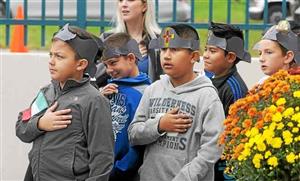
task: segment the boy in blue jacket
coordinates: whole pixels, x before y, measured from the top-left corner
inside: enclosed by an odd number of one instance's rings
[[[141,58],[141,54],[139,50],[137,42],[125,33],[117,33],[108,37],[104,42],[105,46],[101,60],[106,67],[106,71],[112,78],[108,81],[108,85],[101,89],[101,93],[105,96],[109,98],[112,111],[112,121],[115,140],[115,158],[114,167],[110,177],[110,181],[131,181],[137,179],[137,171],[141,163],[143,151],[143,147],[132,147],[129,145],[127,129],[133,118],[136,110],[145,88],[150,84],[150,80],[147,74],[139,72],[137,60]]]

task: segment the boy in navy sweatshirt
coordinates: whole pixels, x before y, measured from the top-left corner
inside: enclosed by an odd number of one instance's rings
[[[137,61],[142,58],[139,50],[138,43],[127,34],[125,33],[117,33],[108,37],[104,42],[105,46],[101,60],[106,67],[106,71],[111,77],[106,86],[101,91],[102,94],[109,98],[112,111],[112,121],[115,140],[115,158],[114,167],[110,176],[110,181],[130,181],[137,180],[137,170],[141,164],[143,152],[143,147],[139,146],[132,147],[129,145],[127,129],[132,120],[145,88],[150,84],[150,80],[147,74],[139,72]]]
[[[225,116],[227,116],[229,109],[230,105],[234,103],[237,100],[244,97],[248,91],[248,89],[244,81],[240,75],[237,70],[236,64],[241,61],[244,61],[250,63],[251,61],[251,57],[249,53],[244,50],[244,46],[243,33],[239,28],[232,25],[212,22],[209,31],[208,39],[206,43],[204,52],[203,54],[204,66],[206,73],[211,72],[212,74],[207,76],[211,79],[214,86],[217,88],[219,97],[223,105]],[[215,181],[234,180],[225,174],[223,175],[224,170],[225,166],[225,161],[219,160],[216,165],[216,174]]]

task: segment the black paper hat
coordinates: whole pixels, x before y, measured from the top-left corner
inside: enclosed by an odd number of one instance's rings
[[[250,63],[251,61],[251,56],[244,48],[244,40],[239,37],[235,36],[227,39],[225,38],[215,36],[213,32],[211,31],[209,31],[207,42],[206,44],[218,47],[226,51],[230,52],[234,52],[239,59]]]
[[[97,57],[99,53],[99,51],[102,51],[104,45],[100,38],[94,36],[90,38],[85,39],[72,32],[69,28],[69,24],[67,24],[62,28],[58,31],[58,32],[54,34],[53,38],[56,38],[61,40],[65,42],[71,46],[80,57],[80,58],[88,60],[88,66],[85,71],[87,73],[93,78],[96,72],[96,65]]]
[[[133,53],[136,57],[137,58],[140,60],[142,59],[142,56],[139,49],[138,43],[134,39],[130,39],[125,45],[119,48],[115,48],[105,45],[105,40],[104,43],[104,48],[103,53],[101,59],[103,61],[107,60],[114,57],[125,56],[129,54],[129,53]]]

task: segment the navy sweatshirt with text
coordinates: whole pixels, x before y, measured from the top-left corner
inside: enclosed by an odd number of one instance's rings
[[[139,146],[131,147],[128,140],[128,134],[127,130],[129,125],[133,119],[136,110],[143,94],[144,89],[151,83],[149,78],[146,73],[141,73],[135,77],[116,79],[110,79],[107,83],[113,83],[118,85],[118,93],[108,96],[110,102],[112,114],[112,122],[115,139],[115,161],[113,170],[111,174],[110,180],[124,180],[129,179],[129,180],[137,175],[137,171],[141,163],[142,158],[143,154],[143,147]]]

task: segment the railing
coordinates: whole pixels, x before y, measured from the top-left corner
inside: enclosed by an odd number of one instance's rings
[[[63,0],[59,0],[59,14],[58,19],[53,20],[47,19],[45,14],[46,4],[46,0],[41,0],[41,19],[28,19],[28,0],[23,0],[24,16],[24,20],[16,20],[11,18],[10,5],[10,0],[6,0],[6,13],[5,18],[0,18],[0,25],[5,25],[5,45],[8,46],[10,41],[10,26],[16,24],[21,24],[25,25],[25,44],[27,44],[28,38],[28,26],[33,25],[37,25],[41,26],[41,46],[45,46],[45,26],[61,26],[68,22],[73,25],[75,25],[83,28],[90,27],[101,27],[99,31],[103,32],[105,27],[110,27],[111,25],[110,21],[105,20],[104,15],[104,4],[105,0],[99,0],[100,4],[100,20],[87,20],[87,8],[85,0],[77,0],[77,19],[68,20],[64,19],[64,13],[63,11],[64,7]],[[244,23],[236,23],[232,22],[232,2],[237,0],[227,0],[227,10],[226,23],[233,24],[238,26],[244,30],[246,48],[248,48],[249,42],[249,30],[263,30],[267,27],[271,25],[267,23],[268,15],[268,6],[264,10],[263,19],[263,23],[249,23],[249,12],[250,0],[245,0],[245,18]],[[208,3],[209,12],[208,17],[208,22],[195,22],[195,16],[197,9],[195,9],[195,3],[199,3],[200,0],[189,0],[191,7],[191,18],[188,23],[198,29],[208,29],[209,23],[214,20],[213,13],[214,9],[213,7],[214,3],[219,3],[217,2],[221,0],[209,0]],[[175,22],[177,18],[176,15],[177,4],[177,0],[173,0],[173,7],[172,22],[163,23],[159,22],[160,26],[164,27]],[[287,0],[282,0],[282,8],[283,18],[285,18],[287,13]],[[158,2],[160,0],[155,0],[155,11],[158,18],[158,11],[159,7]],[[268,0],[264,0],[264,3],[267,4]]]

